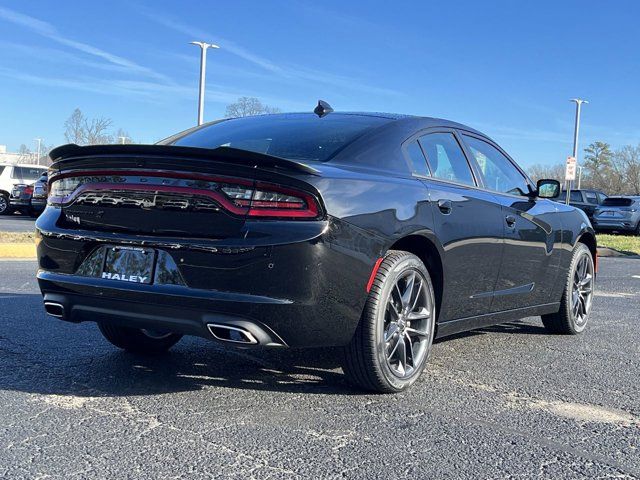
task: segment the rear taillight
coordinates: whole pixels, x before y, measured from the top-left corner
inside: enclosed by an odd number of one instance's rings
[[[33,186],[28,186],[24,188],[23,193],[31,195],[33,192]]]
[[[252,217],[310,219],[318,218],[321,210],[318,202],[313,194],[286,186],[242,179],[198,176],[196,180],[188,178],[188,174],[181,174],[178,178],[157,172],[129,172],[125,175],[115,175],[115,172],[95,172],[91,174],[76,174],[72,176],[60,176],[49,181],[49,192],[48,203],[54,205],[63,205],[71,203],[81,194],[100,191],[159,192],[166,194],[198,195],[208,197],[214,200],[230,213]]]
[[[304,192],[269,184],[258,183],[255,187],[230,185],[223,186],[221,189],[238,207],[248,209],[247,214],[253,217],[268,217],[313,218],[317,217],[319,212],[318,204],[313,196]]]

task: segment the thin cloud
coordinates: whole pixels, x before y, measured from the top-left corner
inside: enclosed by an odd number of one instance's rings
[[[123,57],[108,52],[88,44],[71,39],[60,34],[54,26],[46,22],[30,16],[0,6],[0,18],[12,23],[23,27],[60,44],[84,53],[101,59],[118,66],[126,68],[130,71],[149,76],[170,83],[170,79],[166,76]]]
[[[151,20],[163,26],[188,36],[192,39],[216,43],[226,51],[249,62],[254,65],[263,69],[284,79],[318,83],[340,88],[347,88],[366,92],[378,95],[401,96],[400,92],[390,89],[365,84],[355,79],[330,73],[325,71],[318,71],[290,64],[284,65],[278,65],[266,57],[258,55],[230,40],[210,34],[205,31],[179,21],[169,16],[144,8],[139,8],[140,13]]]

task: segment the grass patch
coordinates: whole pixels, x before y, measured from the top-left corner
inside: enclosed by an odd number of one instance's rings
[[[597,242],[598,246],[611,248],[619,251],[625,253],[640,255],[640,236],[632,235],[597,234]]]

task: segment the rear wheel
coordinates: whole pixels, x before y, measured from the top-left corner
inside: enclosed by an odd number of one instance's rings
[[[158,353],[165,352],[181,339],[182,335],[170,332],[134,328],[115,325],[104,323],[99,323],[99,328],[103,336],[111,343],[117,347],[133,353]]]
[[[574,249],[570,268],[568,274],[559,312],[542,316],[543,325],[552,333],[567,334],[577,334],[583,331],[588,321],[594,293],[595,281],[595,272],[592,254],[588,247],[579,242]]]
[[[406,389],[415,382],[424,369],[431,351],[435,327],[435,300],[433,286],[429,273],[420,259],[411,253],[400,251],[390,251],[381,263],[370,292],[359,324],[352,340],[344,350],[344,371],[351,382],[362,388],[383,393],[399,392]]]
[[[9,199],[7,195],[5,194],[1,194],[0,192],[0,215],[5,215],[9,214],[11,210],[10,211]]]

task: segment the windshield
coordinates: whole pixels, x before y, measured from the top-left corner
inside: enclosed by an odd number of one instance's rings
[[[173,137],[162,143],[180,146],[211,148],[225,146],[262,153],[293,160],[316,161],[327,161],[345,146],[367,131],[391,121],[387,118],[361,115],[331,114],[323,118],[310,114],[285,114],[256,116],[226,120],[186,132],[177,138]]]

